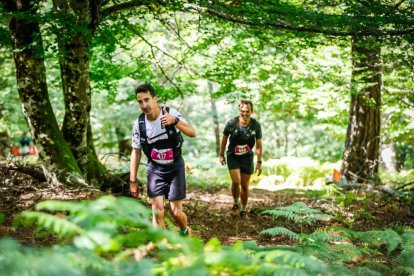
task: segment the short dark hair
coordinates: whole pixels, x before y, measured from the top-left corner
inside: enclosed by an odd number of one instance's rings
[[[253,105],[252,101],[248,100],[241,100],[239,104],[239,108],[243,105],[249,105],[251,108],[252,113],[253,111]]]
[[[155,91],[152,85],[150,84],[142,84],[137,87],[135,91],[136,95],[139,93],[145,93],[149,92],[152,97],[155,97],[156,95]]]

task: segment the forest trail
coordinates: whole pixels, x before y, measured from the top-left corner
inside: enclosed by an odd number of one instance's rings
[[[231,216],[231,209],[233,202],[230,189],[205,189],[195,188],[190,185],[187,194],[187,198],[184,202],[184,210],[188,217],[188,221],[194,235],[205,241],[215,237],[225,246],[241,240],[256,240],[259,245],[269,246],[285,245],[291,243],[286,237],[272,237],[259,234],[261,230],[277,226],[282,226],[296,232],[300,232],[300,226],[284,219],[275,219],[260,212],[264,210],[280,206],[286,206],[298,201],[304,202],[311,207],[336,216],[327,224],[318,224],[303,228],[305,232],[311,232],[322,226],[333,225],[348,227],[361,231],[398,226],[409,226],[414,227],[414,217],[407,207],[396,202],[386,202],[379,199],[367,201],[362,199],[356,200],[344,207],[343,202],[336,201],[331,197],[324,197],[322,192],[298,190],[269,191],[252,187],[250,193],[247,217]],[[24,244],[41,246],[53,244],[56,240],[51,237],[47,238],[36,233],[32,229],[22,228],[13,228],[12,223],[14,216],[24,210],[31,210],[39,201],[49,199],[78,200],[93,199],[103,194],[97,190],[79,190],[62,187],[52,187],[25,174],[5,169],[0,167],[0,190],[1,194],[0,213],[4,214],[4,222],[0,226],[0,238],[6,236],[12,237]],[[171,223],[167,223],[171,230],[177,229]],[[144,199],[144,204],[149,206],[148,201]],[[168,214],[167,219],[172,221]]]
[[[248,214],[246,218],[231,215],[231,208],[233,204],[230,189],[225,189],[211,193],[204,191],[190,189],[184,208],[193,231],[196,235],[206,241],[214,237],[218,238],[222,244],[228,245],[240,240],[256,240],[259,246],[278,246],[292,243],[285,237],[274,237],[258,234],[263,230],[278,226],[285,227],[295,232],[300,233],[300,225],[284,219],[276,219],[262,213],[262,211],[276,207],[289,205],[295,202],[304,202],[310,207],[334,216],[334,219],[324,223],[316,223],[311,226],[304,226],[304,232],[309,233],[315,231],[320,227],[336,225],[362,231],[377,229],[392,228],[398,226],[414,226],[414,216],[406,205],[401,205],[397,202],[390,201],[372,200],[368,201],[363,199],[356,200],[345,207],[343,202],[337,201],[331,197],[323,197],[323,192],[307,190],[289,190],[271,191],[253,188],[250,191]]]

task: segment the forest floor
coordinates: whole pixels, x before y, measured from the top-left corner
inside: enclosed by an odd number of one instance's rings
[[[214,237],[220,240],[222,244],[228,245],[240,240],[256,240],[259,245],[267,245],[272,246],[290,244],[286,237],[272,237],[259,234],[261,230],[277,226],[282,226],[296,232],[300,232],[300,226],[283,219],[275,219],[260,212],[264,210],[280,206],[286,206],[298,201],[304,202],[309,206],[335,216],[327,223],[314,225],[303,230],[307,233],[327,225],[335,225],[347,227],[361,231],[408,226],[414,229],[414,216],[405,204],[389,198],[371,197],[367,200],[364,194],[360,194],[356,197],[351,199],[339,200],[320,191],[298,190],[269,191],[252,187],[250,191],[249,205],[247,217],[243,217],[231,215],[231,208],[233,204],[230,189],[212,188],[208,189],[194,188],[189,184],[187,198],[184,203],[184,210],[188,217],[188,222],[193,231],[194,235],[206,241]],[[4,216],[4,221],[0,225],[0,238],[7,236],[16,239],[25,245],[42,246],[54,244],[57,240],[52,237],[40,235],[31,228],[13,227],[13,219],[20,212],[26,210],[32,210],[39,201],[48,199],[77,200],[93,199],[103,194],[98,190],[81,190],[58,186],[53,187],[26,174],[5,168],[0,166],[0,211]],[[143,203],[148,205],[148,201],[144,198]]]

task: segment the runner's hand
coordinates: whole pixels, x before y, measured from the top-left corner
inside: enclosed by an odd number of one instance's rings
[[[140,192],[140,188],[137,183],[130,183],[130,189],[131,195],[135,198],[141,199],[142,197],[141,193]]]
[[[256,171],[258,176],[260,176],[262,171],[262,164],[261,163],[257,163],[256,166]]]
[[[220,160],[220,162],[223,166],[226,165],[226,160],[224,156],[225,155],[220,155],[219,162]]]
[[[168,113],[168,110],[167,112],[166,107],[162,107],[163,113],[163,114],[160,118],[161,123],[164,125],[170,125],[175,123],[175,117]]]

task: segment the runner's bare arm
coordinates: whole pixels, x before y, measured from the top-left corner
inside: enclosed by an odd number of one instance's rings
[[[141,149],[139,148],[133,148],[131,153],[130,168],[130,190],[133,197],[138,197],[140,196],[138,188],[138,184],[136,183],[136,179],[139,166],[141,158]]]
[[[222,165],[226,165],[226,161],[224,155],[225,149],[227,144],[228,138],[228,136],[224,135],[223,136],[220,147],[220,153],[219,160]]]
[[[262,168],[262,139],[257,139],[256,142],[256,153],[257,157],[256,170],[259,176],[261,174]]]
[[[181,132],[189,137],[194,137],[196,136],[196,132],[192,126],[192,125],[187,122],[180,120],[176,125],[176,126]]]
[[[262,160],[262,139],[257,139],[256,142],[256,150],[257,160],[260,161]]]

